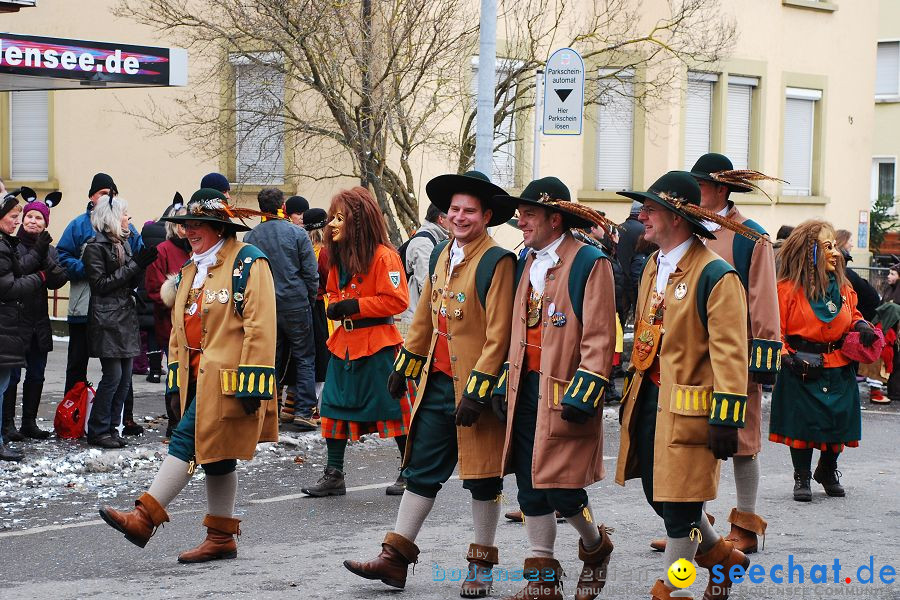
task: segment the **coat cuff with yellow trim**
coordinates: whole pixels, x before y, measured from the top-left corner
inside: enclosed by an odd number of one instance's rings
[[[178,373],[179,365],[178,361],[167,364],[168,371],[166,381],[166,395],[178,393],[180,389]]]
[[[464,388],[463,396],[481,404],[487,404],[498,380],[498,376],[486,374],[475,370],[472,370],[468,380]]]
[[[237,372],[237,389],[235,393],[235,397],[240,398],[251,398],[263,400],[273,399],[275,392],[275,367],[252,365],[239,365]]]
[[[771,340],[755,338],[751,340],[749,359],[749,372],[777,373],[780,369],[780,363],[782,347],[783,343],[779,340]]]
[[[495,395],[506,396],[507,392],[507,387],[509,368],[509,363],[505,362],[502,367],[491,395]]]
[[[427,357],[410,352],[405,347],[401,347],[395,361],[393,370],[407,378],[418,380]]]
[[[747,396],[743,395],[720,392],[713,392],[709,421],[709,425],[715,425],[728,426],[740,428],[744,428],[747,403]]]
[[[602,399],[605,387],[608,383],[608,379],[599,374],[583,369],[578,369],[567,387],[561,404],[573,406],[584,412],[591,414],[595,413]]]

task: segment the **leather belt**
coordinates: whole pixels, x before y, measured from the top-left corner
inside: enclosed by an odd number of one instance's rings
[[[799,352],[806,352],[818,354],[827,354],[835,351],[841,348],[843,343],[843,338],[832,342],[815,342],[807,340],[799,336],[787,336],[786,340],[790,347]]]
[[[358,329],[382,325],[393,325],[395,321],[393,317],[384,317],[380,318],[345,319],[340,321],[345,330],[349,332]]]

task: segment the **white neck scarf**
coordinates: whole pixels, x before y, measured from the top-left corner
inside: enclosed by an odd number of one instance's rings
[[[657,260],[658,268],[655,287],[657,294],[664,294],[668,283],[669,277],[676,271],[678,262],[682,259],[690,247],[694,237],[693,235],[686,240],[671,250],[667,253],[659,252]]]
[[[545,289],[547,272],[559,262],[559,257],[556,251],[565,237],[564,234],[548,245],[539,251],[531,251],[536,255],[530,267],[529,276],[530,282],[535,292],[542,295]]]
[[[198,254],[192,254],[191,259],[195,264],[197,268],[191,287],[193,289],[202,287],[207,276],[208,268],[214,264],[216,259],[216,252],[224,246],[225,239],[223,238],[205,252]]]
[[[454,269],[465,257],[465,255],[463,247],[458,245],[457,241],[454,240],[450,250],[450,261],[448,273],[448,278],[452,273]]]

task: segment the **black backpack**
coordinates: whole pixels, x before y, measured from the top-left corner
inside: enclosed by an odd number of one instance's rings
[[[409,243],[414,239],[423,237],[427,237],[431,242],[433,246],[437,244],[437,239],[430,233],[426,231],[418,231],[401,245],[398,249],[399,254],[404,268],[407,281],[409,281],[412,276],[412,272],[408,269],[406,255]]]

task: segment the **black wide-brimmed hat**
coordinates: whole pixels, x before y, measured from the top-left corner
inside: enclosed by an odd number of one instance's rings
[[[486,175],[478,171],[472,170],[461,175],[455,174],[446,174],[435,177],[426,184],[426,192],[431,202],[444,213],[448,213],[453,195],[460,193],[469,194],[480,199],[484,210],[492,210],[492,217],[487,226],[497,226],[506,222],[515,214],[515,207],[510,208],[506,205],[496,202],[495,197],[507,195],[505,190],[492,183]]]
[[[328,222],[327,213],[324,209],[318,208],[311,208],[303,212],[303,226],[308,232],[324,228]]]
[[[701,156],[695,163],[690,172],[695,179],[707,181],[720,185],[724,185],[728,187],[730,191],[737,193],[745,193],[752,191],[752,186],[743,184],[738,181],[730,180],[729,173],[739,173],[734,168],[732,161],[725,155],[718,153],[708,153]]]
[[[201,221],[224,225],[236,232],[243,231],[248,231],[252,228],[242,222],[238,223],[232,221],[233,218],[242,219],[248,217],[254,217],[263,216],[261,212],[251,209],[237,207],[229,205],[227,199],[222,192],[209,188],[201,188],[192,195],[186,206],[187,214],[166,216],[160,220],[176,223],[184,223],[188,221]]]
[[[682,217],[691,224],[694,231],[697,235],[710,239],[715,239],[715,235],[706,228],[701,220],[684,207],[691,206],[700,208],[701,193],[699,185],[692,174],[684,171],[670,171],[658,179],[646,192],[632,191],[617,192],[618,194],[643,203],[648,200],[652,201]]]
[[[569,190],[562,181],[555,177],[550,176],[535,180],[529,183],[518,197],[506,195],[499,196],[495,199],[516,210],[522,204],[541,207],[562,214],[566,227],[588,229],[596,225],[606,228],[615,225],[596,211],[582,204],[572,201]]]

